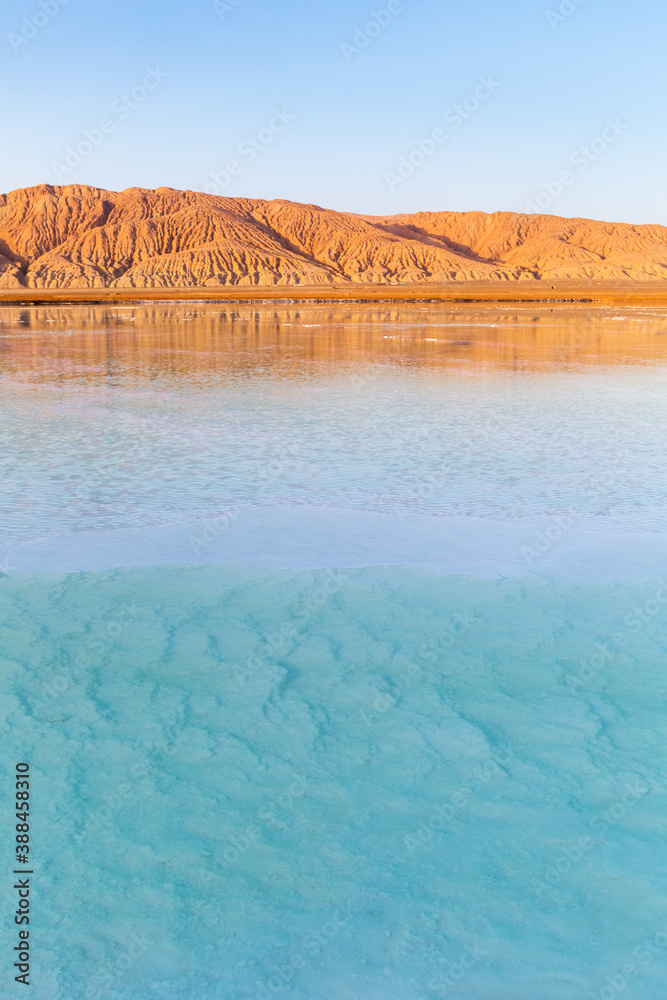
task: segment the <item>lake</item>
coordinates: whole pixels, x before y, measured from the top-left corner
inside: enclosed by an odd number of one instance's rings
[[[667,952],[667,882],[662,855],[667,794],[667,310],[644,308],[324,304],[185,304],[1,307],[0,587],[4,767],[29,760],[33,771],[36,1000],[296,998],[300,1000],[543,1000],[663,998]]]

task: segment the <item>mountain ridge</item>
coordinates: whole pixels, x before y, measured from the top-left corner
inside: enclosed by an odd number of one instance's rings
[[[667,227],[501,212],[423,212],[385,216],[352,214],[279,199],[231,198],[168,188],[130,188],[120,193],[84,185],[39,185],[0,195],[0,288],[74,289],[97,288],[221,288],[227,286],[418,284],[423,282],[518,281],[541,279],[597,279],[646,281],[667,278]]]

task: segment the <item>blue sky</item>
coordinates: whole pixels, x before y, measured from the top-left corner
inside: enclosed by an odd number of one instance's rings
[[[438,210],[543,210],[557,215],[667,224],[667,201],[663,193],[667,145],[664,41],[667,36],[667,5],[661,0],[464,0],[338,0],[334,3],[256,0],[206,0],[14,0],[0,11],[5,93],[2,109],[3,154],[0,160],[0,191],[42,183],[87,183],[117,190],[132,186],[206,189],[229,195],[288,199],[369,214]]]

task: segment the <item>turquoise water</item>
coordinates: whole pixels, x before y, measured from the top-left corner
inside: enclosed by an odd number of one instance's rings
[[[293,997],[299,1000],[546,1000],[662,998],[667,967],[667,889],[663,850],[667,780],[665,472],[663,318],[593,314],[580,321],[596,350],[567,353],[578,321],[567,312],[540,318],[469,314],[341,315],[248,314],[243,343],[230,337],[231,320],[201,309],[188,336],[161,336],[193,311],[185,307],[167,320],[124,309],[103,320],[91,312],[7,311],[4,316],[2,621],[2,762],[7,782],[18,759],[32,762],[34,879],[32,993],[40,1000],[191,1000]],[[7,972],[14,894],[4,890],[2,912]],[[458,352],[430,353],[434,327]],[[379,341],[421,329],[390,354]],[[13,814],[3,798],[2,829],[12,831]],[[285,344],[287,321],[301,326]]]

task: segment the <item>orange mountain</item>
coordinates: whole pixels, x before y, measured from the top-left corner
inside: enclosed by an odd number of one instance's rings
[[[41,185],[0,196],[0,288],[170,288],[269,285],[386,284],[422,282],[540,279],[667,279],[667,226],[632,225],[503,212],[428,212],[387,217],[363,216],[285,201],[219,197],[190,191],[131,189],[118,193],[81,185],[61,186]]]

